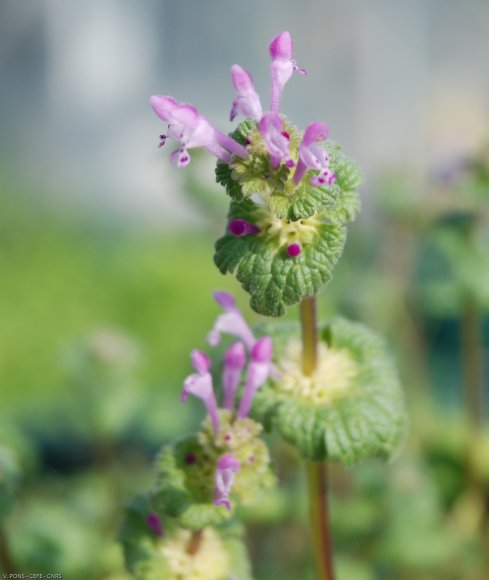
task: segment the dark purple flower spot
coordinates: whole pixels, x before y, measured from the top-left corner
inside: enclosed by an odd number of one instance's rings
[[[255,225],[245,220],[241,219],[234,219],[236,220],[231,220],[228,226],[229,231],[235,236],[239,237],[251,234],[259,233],[259,228]]]
[[[194,453],[191,452],[186,455],[185,460],[186,464],[189,465],[195,464],[197,461],[197,455]]]
[[[246,234],[246,223],[244,220],[236,219],[237,220],[232,220],[229,224],[229,229],[231,233],[235,236],[240,237]]]
[[[255,461],[255,457],[252,455],[248,457],[248,459],[249,463],[253,463]]]
[[[230,441],[232,439],[232,435],[228,433],[228,434],[225,435],[224,440],[226,441]]]
[[[302,251],[300,244],[296,243],[291,243],[287,248],[287,254],[291,257],[297,257]]]
[[[288,140],[290,140],[290,135],[287,131],[283,131],[281,134]]]
[[[146,521],[147,525],[148,525],[155,535],[159,536],[163,535],[163,527],[161,521],[159,517],[156,513],[151,513],[147,516]]]

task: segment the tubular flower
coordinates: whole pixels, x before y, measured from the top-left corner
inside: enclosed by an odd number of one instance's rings
[[[212,346],[217,346],[221,338],[221,333],[229,334],[235,336],[243,341],[248,349],[251,350],[256,341],[252,332],[240,311],[236,306],[235,300],[232,295],[226,292],[219,291],[214,293],[214,297],[217,303],[224,309],[224,313],[219,316],[208,336],[208,343]]]
[[[252,118],[259,121],[262,116],[262,107],[259,95],[255,90],[252,77],[248,72],[236,63],[231,69],[231,76],[233,85],[238,94],[237,98],[233,102],[229,120],[233,121],[238,114],[242,114],[245,118]]]
[[[154,111],[160,118],[168,123],[167,135],[161,135],[160,147],[164,144],[168,136],[180,142],[181,146],[171,154],[170,160],[179,167],[185,167],[190,161],[189,148],[203,147],[227,164],[231,158],[229,151],[243,157],[247,156],[246,149],[230,138],[217,130],[202,116],[198,112],[196,108],[191,105],[177,102],[173,97],[165,96],[152,96],[150,101]]]
[[[275,37],[271,42],[269,46],[269,50],[272,61],[270,68],[272,83],[272,91],[270,105],[270,111],[277,113],[279,112],[283,90],[285,85],[291,77],[294,71],[296,71],[303,75],[307,74],[305,69],[300,68],[292,57],[292,52],[293,48],[291,36],[289,32],[285,31]]]
[[[253,503],[264,488],[273,485],[274,479],[270,469],[270,459],[267,447],[259,437],[262,426],[247,416],[256,390],[267,379],[271,372],[272,339],[266,335],[256,340],[237,308],[233,296],[225,292],[215,292],[214,297],[225,312],[218,320],[225,316],[225,324],[218,323],[215,338],[220,339],[220,331],[239,336],[242,340],[233,343],[225,352],[221,380],[223,401],[218,409],[211,374],[211,360],[206,354],[198,350],[191,351],[191,361],[196,372],[185,379],[181,400],[185,401],[190,393],[204,400],[209,415],[203,422],[200,432],[163,449],[158,460],[158,486],[151,498],[158,514],[167,513],[178,520],[179,525],[196,530],[206,525],[218,525],[229,518],[232,507],[230,498],[231,488],[235,499],[244,505]],[[242,375],[249,357],[249,363],[239,413],[235,413],[236,397],[242,382]],[[175,489],[179,489],[180,504],[176,500]]]
[[[213,425],[215,431],[219,431],[219,418],[213,385],[212,377],[210,373],[210,361],[206,354],[200,351],[193,350],[191,355],[192,363],[197,372],[187,377],[184,382],[182,393],[180,398],[182,402],[185,402],[189,394],[191,394],[203,400]]]
[[[224,358],[224,365],[222,378],[222,382],[224,394],[224,409],[232,410],[234,406],[235,396],[241,381],[242,370],[246,363],[246,353],[244,344],[241,342],[236,342],[227,351]]]
[[[319,174],[313,176],[310,180],[311,185],[331,185],[337,176],[329,169],[329,163],[330,159],[326,150],[320,143],[326,141],[329,131],[327,126],[321,122],[314,122],[306,128],[302,141],[299,148],[299,161],[293,179],[295,183],[299,183],[308,169],[315,170],[319,170]]]
[[[273,347],[271,337],[265,336],[257,340],[251,351],[251,361],[248,367],[246,384],[238,413],[238,418],[243,418],[247,416],[250,410],[253,398],[256,391],[268,378],[272,371],[272,365],[271,361],[272,357]]]
[[[228,228],[231,233],[236,237],[240,237],[251,234],[257,234],[260,230],[256,225],[242,219],[234,219],[229,222]]]
[[[283,121],[277,113],[269,112],[264,114],[259,123],[259,131],[263,138],[270,157],[270,164],[273,169],[278,169],[282,161],[285,161],[286,166],[291,167],[295,165],[294,161],[290,158],[289,144],[290,138],[288,134],[283,127]]]
[[[240,469],[240,462],[233,454],[226,454],[221,457],[216,466],[214,496],[214,505],[224,505],[229,511],[231,508],[229,496],[236,478],[236,474]]]

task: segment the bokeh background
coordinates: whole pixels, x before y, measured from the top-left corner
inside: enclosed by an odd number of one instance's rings
[[[213,242],[224,229],[226,196],[213,182],[213,160],[196,152],[188,170],[177,171],[157,145],[164,126],[148,107],[150,94],[169,94],[193,104],[222,130],[231,130],[228,115],[233,96],[228,70],[235,61],[251,70],[265,103],[269,94],[267,43],[282,29],[293,33],[297,61],[308,70],[308,77],[294,77],[287,86],[282,109],[298,127],[319,119],[328,122],[331,136],[364,168],[363,214],[351,228],[346,252],[319,304],[323,318],[339,313],[365,322],[386,335],[397,358],[411,413],[411,432],[401,457],[387,467],[375,462],[333,473],[333,528],[340,580],[398,579],[488,579],[489,452],[486,411],[477,400],[476,390],[489,392],[489,169],[487,149],[489,122],[489,3],[483,0],[302,0],[233,1],[3,0],[0,4],[0,542],[0,569],[14,564],[17,571],[62,572],[67,579],[125,578],[120,547],[115,541],[123,503],[152,483],[151,461],[161,444],[197,426],[202,415],[198,405],[178,403],[182,379],[188,373],[190,348],[201,347],[217,310],[210,297],[214,288],[233,290],[250,319],[257,321],[236,281],[222,277],[212,263]],[[257,509],[245,514],[256,579],[312,578],[302,474],[295,453],[271,437],[282,486]]]

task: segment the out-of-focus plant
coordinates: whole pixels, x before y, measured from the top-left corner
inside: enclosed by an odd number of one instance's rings
[[[73,398],[77,413],[73,415],[80,429],[95,442],[96,460],[101,466],[113,462],[116,442],[138,415],[141,408],[141,389],[137,375],[140,362],[140,355],[137,345],[126,335],[113,329],[101,329],[92,333],[83,340],[71,347],[66,358],[68,381],[72,389]]]
[[[475,430],[481,429],[485,418],[484,386],[488,375],[484,363],[484,320],[489,311],[489,149],[484,149],[480,155],[460,163],[438,185],[439,210],[430,233],[429,242],[438,259],[438,268],[426,275],[425,296],[430,308],[436,312],[458,316],[460,320],[460,336],[462,371],[469,420]]]

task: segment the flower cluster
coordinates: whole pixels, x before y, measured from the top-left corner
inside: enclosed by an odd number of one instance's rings
[[[228,348],[224,356],[222,375],[223,405],[221,412],[218,407],[211,372],[211,361],[208,355],[201,351],[195,350],[191,352],[191,361],[196,372],[187,377],[184,382],[181,400],[185,401],[190,394],[200,398],[206,407],[212,427],[212,436],[214,446],[225,450],[232,448],[227,443],[233,439],[233,431],[239,430],[244,424],[249,434],[254,430],[250,425],[251,421],[248,417],[253,398],[258,388],[264,384],[272,372],[272,339],[266,336],[256,339],[238,308],[232,295],[225,292],[215,292],[214,297],[224,311],[217,319],[208,337],[208,341],[211,346],[218,346],[222,333],[233,335],[239,339]],[[241,460],[233,453],[225,452],[217,460],[214,482],[214,505],[223,505],[231,510],[229,496],[237,475],[241,468]],[[243,392],[235,414],[236,395],[244,374],[245,378]],[[219,441],[222,437],[223,423],[226,423],[228,433],[224,434],[224,445],[220,445]],[[249,462],[254,463],[256,457],[252,455],[245,458]],[[247,352],[250,358],[247,365]]]
[[[191,105],[179,103],[170,96],[151,96],[151,104],[156,114],[168,124],[167,134],[161,136],[161,147],[168,136],[180,142],[180,147],[171,154],[170,159],[180,168],[190,162],[189,148],[203,147],[213,154],[223,163],[239,173],[240,161],[255,163],[257,149],[264,148],[269,161],[263,172],[263,177],[269,181],[285,172],[292,192],[308,176],[308,183],[317,186],[332,186],[337,176],[330,166],[330,156],[324,145],[328,137],[328,128],[323,122],[314,122],[307,126],[301,138],[279,112],[284,87],[295,71],[305,76],[306,71],[298,66],[292,55],[292,40],[289,32],[285,31],[274,38],[270,44],[269,50],[272,61],[270,66],[271,80],[271,94],[269,110],[264,112],[261,100],[254,86],[252,76],[247,70],[236,64],[231,67],[231,79],[237,95],[232,105],[230,117],[231,121],[240,115],[255,122],[256,132],[242,143],[216,129]],[[242,219],[234,219],[229,222],[229,232],[238,237],[259,233],[261,227]],[[287,245],[287,256],[296,258],[301,252],[301,246],[296,240]]]

